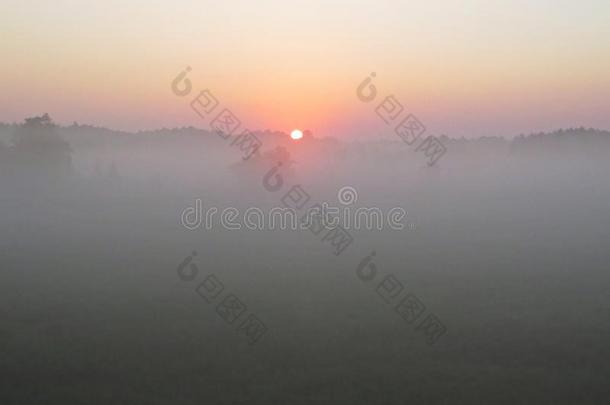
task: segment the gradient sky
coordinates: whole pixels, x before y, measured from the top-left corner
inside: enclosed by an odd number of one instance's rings
[[[391,132],[374,113],[374,105],[361,103],[355,96],[355,88],[373,70],[380,96],[393,94],[434,133],[452,136],[513,135],[563,127],[583,126],[610,129],[610,1],[606,0],[485,0],[390,1],[370,0],[258,0],[206,1],[113,0],[105,1],[67,0],[4,0],[0,17],[0,87],[0,121],[22,121],[24,117],[48,112],[59,123],[77,122],[130,130],[192,125],[206,127],[189,108],[188,101],[174,96],[169,83],[187,64],[193,68],[190,76],[196,89],[208,88],[251,129],[277,129],[308,128],[319,136],[390,136]]]

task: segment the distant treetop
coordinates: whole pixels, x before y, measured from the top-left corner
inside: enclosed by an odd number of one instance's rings
[[[50,126],[54,125],[52,120],[48,113],[46,113],[41,116],[33,117],[29,118],[25,118],[25,124],[28,125],[33,125]]]

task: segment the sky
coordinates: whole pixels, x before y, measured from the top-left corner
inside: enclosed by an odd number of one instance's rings
[[[111,0],[105,1],[69,0],[4,0],[0,17],[0,89],[0,122],[20,122],[26,117],[47,112],[59,123],[77,122],[131,131],[164,127],[194,126],[204,128],[210,125],[191,111],[188,98],[176,97],[169,84],[187,65],[193,69],[188,76],[196,90],[208,89],[249,128],[289,131],[294,128],[309,129],[316,135],[353,138],[392,137],[392,130],[375,113],[376,105],[391,94],[404,106],[404,113],[415,114],[431,134],[455,137],[506,136],[580,126],[610,129],[610,0],[569,1],[565,0],[438,0],[416,1],[350,0],[257,0],[207,1]],[[356,98],[356,88],[373,71],[379,98],[366,104]]]

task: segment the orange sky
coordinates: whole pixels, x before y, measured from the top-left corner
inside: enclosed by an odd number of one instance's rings
[[[0,121],[20,121],[27,116],[47,112],[61,123],[76,121],[127,130],[190,125],[203,126],[184,100],[171,93],[170,82],[187,65],[194,68],[190,76],[196,89],[210,88],[222,103],[233,110],[248,128],[287,130],[307,127],[320,136],[392,136],[390,132],[374,114],[374,105],[360,103],[355,94],[356,87],[372,71],[377,73],[376,85],[381,97],[392,94],[433,133],[452,136],[509,135],[569,126],[610,127],[610,2],[597,0],[575,3],[562,0],[513,1],[349,1],[345,0],[309,1],[183,1],[172,2],[132,0],[101,2],[10,0],[0,16],[0,48],[5,58],[0,67]]]

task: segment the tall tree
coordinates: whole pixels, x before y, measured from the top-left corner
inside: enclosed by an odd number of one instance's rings
[[[13,149],[15,164],[21,174],[32,175],[38,177],[61,178],[66,176],[71,172],[72,164],[71,155],[72,151],[70,146],[57,132],[57,128],[47,113],[38,117],[26,118],[24,123],[16,129],[13,139]]]

